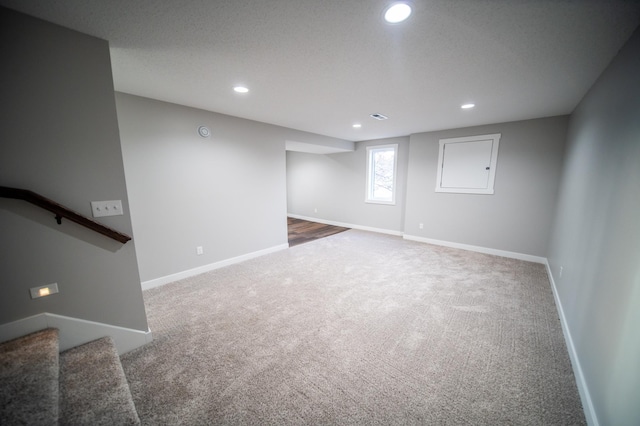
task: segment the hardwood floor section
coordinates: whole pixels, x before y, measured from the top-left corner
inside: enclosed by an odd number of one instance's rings
[[[342,232],[351,228],[348,228],[335,226],[287,217],[288,231],[288,241],[290,247]]]

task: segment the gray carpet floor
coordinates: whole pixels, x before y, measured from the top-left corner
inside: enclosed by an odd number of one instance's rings
[[[144,295],[154,342],[121,358],[141,421],[146,424],[355,424],[582,425],[585,420],[545,268],[538,264],[403,240],[397,237],[349,229],[343,233],[146,291]]]

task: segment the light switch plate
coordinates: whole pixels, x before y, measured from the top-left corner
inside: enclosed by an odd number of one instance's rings
[[[121,200],[111,200],[107,201],[97,201],[91,202],[92,211],[93,217],[101,217],[108,216],[123,215],[122,203]]]

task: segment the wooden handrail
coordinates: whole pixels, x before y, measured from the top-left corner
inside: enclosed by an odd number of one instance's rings
[[[99,223],[72,210],[56,202],[29,190],[0,186],[0,197],[7,198],[18,199],[23,200],[56,214],[55,219],[59,225],[63,217],[81,225],[124,244],[132,238],[125,234]]]

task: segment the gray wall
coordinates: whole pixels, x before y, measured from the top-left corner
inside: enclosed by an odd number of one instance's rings
[[[90,201],[120,199],[123,203],[125,215],[99,219],[105,224],[130,235],[132,231],[115,107],[108,43],[76,32],[4,9],[0,9],[0,55],[4,64],[0,68],[0,100],[2,107],[2,125],[0,129],[0,185],[32,190],[90,217]],[[52,214],[20,201],[0,199],[0,234],[2,238],[1,273],[0,324],[46,312],[147,331],[147,325],[133,240],[123,245],[65,220],[57,226]],[[28,288],[58,282],[60,294],[31,301]]]
[[[288,213],[327,221],[338,222],[389,231],[402,232],[403,227],[407,166],[409,159],[409,137],[395,138],[358,142],[354,152],[323,155],[292,152],[287,152],[287,203]],[[366,171],[366,148],[371,145],[398,144],[397,184],[396,205],[391,205],[365,203]]]
[[[356,152],[321,155],[287,152],[288,213],[329,221],[396,231],[409,236],[477,246],[541,257],[546,254],[562,165],[569,116],[547,118],[417,134],[408,137],[361,142],[356,143]],[[439,139],[484,134],[501,133],[494,195],[435,193]],[[396,206],[368,204],[364,202],[366,171],[366,146],[399,143],[398,182],[398,197]]]
[[[573,342],[593,403],[600,425],[636,425],[640,424],[640,311],[640,102],[640,29],[632,37],[575,110],[570,122],[567,153],[548,259]]]
[[[530,120],[411,135],[405,223],[405,234],[413,236],[545,257],[562,165],[568,117],[563,116],[542,119]],[[487,134],[501,133],[495,181],[495,195],[435,193],[439,139]],[[419,229],[419,223],[424,223],[424,229]]]
[[[125,94],[117,92],[116,99],[127,182],[131,198],[131,208],[140,272],[144,282],[287,244],[285,141],[290,140],[306,143],[326,143],[347,142],[313,134]],[[197,134],[198,125],[206,125],[211,129],[212,137],[204,139]],[[204,255],[196,255],[196,246],[203,246]]]

